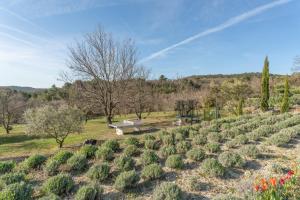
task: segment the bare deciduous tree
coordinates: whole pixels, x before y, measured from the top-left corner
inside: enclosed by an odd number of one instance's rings
[[[131,110],[131,111],[135,113],[138,119],[142,119],[142,114],[145,113],[150,113],[153,107],[153,102],[151,92],[151,87],[147,81],[149,75],[149,71],[142,67],[140,67],[137,71],[136,76],[130,83],[128,89],[129,89],[127,93],[128,100],[127,105]]]
[[[86,35],[83,42],[78,42],[75,46],[70,48],[70,52],[69,67],[76,77],[82,80],[89,81],[90,84],[82,84],[85,97],[99,107],[100,107],[106,118],[108,124],[111,123],[116,109],[126,89],[128,83],[133,77],[136,71],[136,59],[137,59],[135,46],[132,40],[128,40],[121,42],[115,41],[111,34],[107,33],[99,27],[96,31]]]
[[[9,134],[11,129],[12,129],[11,124],[15,122],[21,117],[25,107],[25,100],[22,94],[18,93],[18,92],[7,89],[4,89],[0,91],[0,121],[5,130],[7,134]]]

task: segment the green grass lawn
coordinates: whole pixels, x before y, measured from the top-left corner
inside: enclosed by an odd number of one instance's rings
[[[24,129],[24,125],[14,125],[12,130],[10,134],[6,134],[3,128],[0,126],[0,158],[24,156],[36,153],[45,154],[50,154],[58,150],[57,144],[54,139],[50,138],[40,138],[33,136],[29,136],[25,134]],[[112,138],[121,139],[134,135],[131,133],[126,134],[123,136],[119,136],[115,134],[115,130],[107,127],[106,123],[104,118],[99,118],[88,121],[85,125],[82,134],[72,134],[68,136],[64,144],[64,148],[71,148],[76,145],[81,144],[86,139],[91,139],[104,140]],[[157,112],[155,113],[151,113],[146,119],[142,119],[144,124],[142,130],[146,130],[151,127],[160,129],[165,128],[171,126],[171,121],[175,119],[175,112]],[[130,114],[125,116],[116,116],[115,121],[121,121],[124,119],[134,119],[135,115]],[[133,134],[138,137],[143,134]]]

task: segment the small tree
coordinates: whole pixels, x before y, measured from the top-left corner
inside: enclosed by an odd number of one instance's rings
[[[59,107],[49,106],[44,106],[39,108],[33,109],[29,109],[26,111],[24,116],[25,118],[27,128],[26,133],[36,135],[41,135],[47,137],[51,137],[55,139],[61,149],[67,136],[71,133],[80,133],[82,130],[82,116],[80,111],[76,108],[69,107],[64,105],[60,105]]]
[[[269,90],[269,64],[268,57],[266,57],[264,62],[264,66],[262,74],[261,83],[261,110],[263,111],[267,111],[269,108],[269,99],[270,95]]]
[[[0,122],[4,128],[7,134],[9,134],[11,129],[12,129],[12,124],[18,122],[18,121],[21,117],[26,105],[25,99],[22,94],[12,90],[8,89],[2,89],[4,90],[0,90]]]
[[[289,109],[289,87],[288,78],[285,79],[284,95],[282,101],[281,108],[281,112],[283,113],[288,111]]]

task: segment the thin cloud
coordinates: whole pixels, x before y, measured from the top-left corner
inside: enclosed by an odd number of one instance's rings
[[[29,41],[21,39],[6,33],[2,32],[0,32],[0,35],[14,40],[30,46],[36,46],[34,44]]]
[[[144,63],[146,62],[165,55],[168,52],[176,48],[189,43],[195,40],[206,36],[217,32],[223,31],[223,30],[240,23],[248,19],[264,12],[275,7],[286,4],[294,0],[278,0],[258,7],[254,9],[232,18],[217,26],[206,30],[188,38],[182,41],[172,45],[168,47],[154,53],[149,56],[144,58],[139,61],[139,63]]]

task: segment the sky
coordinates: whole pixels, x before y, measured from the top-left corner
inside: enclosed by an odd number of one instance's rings
[[[83,39],[84,34],[94,31],[99,25],[119,40],[130,38],[134,40],[138,50],[138,63],[150,69],[152,79],[158,78],[162,74],[169,78],[175,78],[192,75],[215,74],[225,74],[261,71],[265,56],[269,56],[270,64],[270,72],[278,74],[290,74],[296,56],[300,55],[300,0],[295,0],[136,0],[0,0],[0,86],[14,85],[44,88],[49,87],[53,84],[60,86],[64,84],[59,79],[59,74],[68,69],[67,62],[69,54],[68,47]]]

